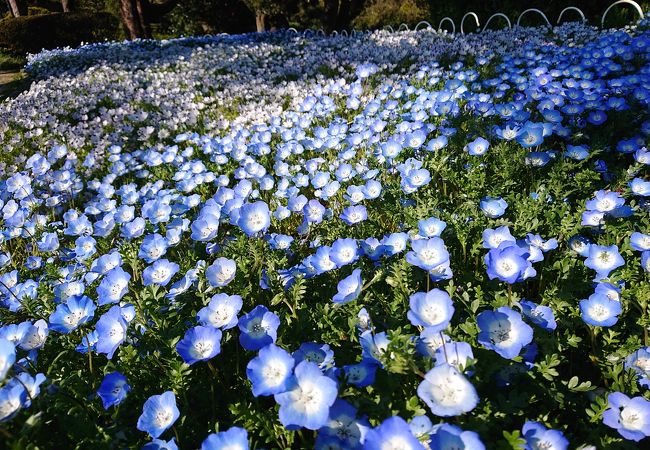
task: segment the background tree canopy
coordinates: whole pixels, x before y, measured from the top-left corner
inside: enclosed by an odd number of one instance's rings
[[[497,12],[504,13],[514,21],[526,8],[537,8],[545,12],[551,21],[555,22],[560,12],[568,6],[577,6],[584,12],[590,23],[598,24],[603,12],[614,0],[531,0],[523,2],[519,0],[458,0],[450,1],[428,0],[161,0],[0,0],[0,14],[5,16],[0,23],[0,47],[15,54],[38,51],[42,48],[50,48],[98,40],[147,37],[165,38],[191,35],[261,31],[292,27],[299,29],[311,28],[329,31],[345,29],[372,29],[404,23],[413,25],[422,20],[429,20],[435,27],[442,18],[448,16],[458,23],[463,15],[470,11],[476,12],[483,24],[489,16]],[[633,19],[636,13],[630,5],[624,5],[611,11],[608,25],[621,25]],[[522,24],[538,25],[543,20],[537,14],[524,17]],[[640,1],[645,11],[650,7],[650,1]],[[567,14],[569,21],[578,17]],[[476,28],[472,22],[469,26],[470,31]]]

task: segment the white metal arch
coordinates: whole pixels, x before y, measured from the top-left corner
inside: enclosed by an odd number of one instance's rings
[[[296,28],[295,28],[288,28],[287,31],[296,33],[297,35],[298,31]]]
[[[433,28],[429,22],[424,20],[422,21],[421,21],[415,26],[414,31],[418,31],[421,24],[422,25],[426,25],[427,28],[431,29]]]
[[[575,11],[580,15],[583,22],[587,22],[587,20],[585,16],[582,11],[579,8],[571,6],[566,8],[561,11],[558,18],[557,23],[558,25],[561,21],[562,17],[564,13],[571,10]]]
[[[461,25],[460,26],[461,30],[461,34],[464,34],[464,29],[463,29],[465,18],[466,20],[467,16],[471,16],[475,19],[477,27],[480,27],[480,24],[478,16],[473,12],[467,12],[463,17],[461,21]]]
[[[509,19],[505,14],[501,13],[496,13],[489,17],[489,18],[486,22],[482,30],[484,31],[488,28],[487,27],[493,18],[498,17],[502,17],[506,20],[508,27],[509,28],[513,28]]]
[[[549,27],[553,27],[552,26],[546,15],[541,11],[539,9],[531,8],[522,12],[519,17],[516,25],[519,26],[522,17],[529,12],[535,12],[541,15],[544,19]]]
[[[395,31],[394,29],[391,25],[387,25],[383,27],[383,29],[392,33],[396,32]]]
[[[402,23],[399,27],[397,31],[401,31],[406,30],[404,31],[409,31],[409,28],[407,24],[403,23]]]
[[[347,30],[343,29],[344,30],[341,30],[340,34],[345,36],[347,37],[349,36],[349,32],[348,34]]]
[[[326,35],[325,31],[321,28],[322,29],[318,29],[316,32],[317,35],[325,36]]]
[[[601,28],[605,27],[604,26],[604,22],[607,14],[610,10],[613,7],[619,4],[630,4],[637,10],[642,20],[644,16],[643,11],[640,5],[634,1],[632,0],[618,0],[607,8],[603,14],[601,22]]]
[[[452,33],[455,34],[456,30],[455,24],[453,20],[449,17],[444,17],[440,22],[438,27],[438,31],[442,30],[442,24],[447,21],[451,23],[452,27]]]

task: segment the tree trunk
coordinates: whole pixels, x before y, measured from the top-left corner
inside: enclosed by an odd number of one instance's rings
[[[123,22],[128,32],[130,39],[147,38],[151,38],[151,32],[150,23],[158,20],[173,9],[173,7],[177,4],[178,0],[168,0],[163,3],[151,3],[150,0],[120,0],[120,13]]]
[[[12,13],[14,17],[26,16],[28,13],[27,1],[23,0],[8,0],[9,5]]]
[[[325,6],[324,8],[326,20],[326,24],[325,24],[327,31],[331,32],[336,29],[337,25],[337,19],[339,11],[339,0],[325,0]]]
[[[63,12],[70,12],[73,10],[74,6],[74,0],[61,0],[62,8],[63,8]]]
[[[266,30],[266,14],[260,12],[256,12],[256,26],[257,32],[265,32]]]

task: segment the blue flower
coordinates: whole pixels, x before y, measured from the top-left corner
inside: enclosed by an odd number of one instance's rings
[[[7,421],[16,415],[28,397],[25,388],[19,383],[12,384],[8,384],[0,388],[0,422]]]
[[[377,362],[373,359],[364,359],[360,362],[355,364],[343,366],[346,380],[348,383],[360,388],[374,384],[376,372],[378,367]]]
[[[200,450],[249,450],[248,435],[245,429],[237,427],[232,427],[225,431],[211,434],[203,441]]]
[[[481,441],[478,434],[472,431],[464,431],[460,428],[454,425],[443,423],[435,426],[430,434],[429,448],[433,449],[476,450],[485,450],[485,446]]]
[[[624,265],[625,261],[620,254],[616,245],[608,246],[604,246],[593,244],[589,247],[588,256],[584,263],[586,267],[593,269],[597,272],[595,279],[597,281],[608,277],[611,271]]]
[[[149,397],[143,406],[143,411],[137,422],[137,429],[146,432],[153,438],[157,438],[166,430],[173,425],[181,414],[176,405],[176,399],[173,391],[167,391],[162,394]]]
[[[168,246],[167,240],[156,232],[155,234],[151,234],[145,237],[139,249],[138,257],[148,263],[152,263],[160,258],[166,253]]]
[[[540,124],[527,123],[525,126],[520,129],[516,137],[517,142],[524,148],[528,148],[533,147],[539,145],[543,142],[544,136],[544,127]]]
[[[638,381],[641,386],[648,388],[650,388],[650,347],[641,348],[627,356],[625,362],[625,370],[632,369],[638,374]]]
[[[557,326],[552,309],[548,306],[540,305],[528,300],[521,300],[520,303],[524,316],[536,325],[548,331],[555,330]]]
[[[487,151],[489,147],[489,142],[485,139],[481,137],[476,138],[476,139],[465,146],[464,150],[468,152],[469,155],[474,156],[480,156],[484,155]]]
[[[131,388],[125,376],[118,372],[112,372],[105,376],[96,394],[101,398],[104,409],[107,409],[122,402],[126,397]]]
[[[142,447],[141,450],[178,450],[178,447],[175,442],[174,437],[168,441],[161,440],[159,439],[155,439],[149,442]]]
[[[66,334],[76,330],[78,326],[88,322],[93,318],[96,307],[93,301],[85,295],[69,297],[65,303],[59,304],[49,318],[50,328],[55,331]]]
[[[418,225],[419,235],[423,237],[439,237],[447,226],[446,222],[443,221],[435,217],[432,217],[418,221]]]
[[[340,216],[341,219],[348,225],[355,225],[367,219],[367,210],[365,206],[361,205],[356,205],[354,206],[350,206],[344,209]]]
[[[122,316],[121,310],[119,306],[115,305],[100,317],[96,325],[97,336],[96,351],[99,353],[105,353],[108,359],[111,360],[114,353],[126,337],[127,327],[127,322]]]
[[[447,364],[435,365],[430,371],[426,373],[424,379],[419,385],[417,389],[418,397],[424,401],[429,407],[433,414],[444,417],[460,415],[470,411],[478,404],[479,399],[475,387],[454,366]]]
[[[254,236],[261,232],[266,232],[270,224],[270,213],[268,205],[262,201],[256,201],[258,202],[244,204],[239,211],[239,218],[236,224],[249,236]]]
[[[362,357],[375,362],[383,366],[381,359],[388,346],[389,341],[385,332],[375,333],[371,330],[367,330],[360,334],[359,340],[362,347]]]
[[[519,355],[523,347],[532,342],[533,336],[533,331],[531,327],[522,321],[520,314],[508,307],[500,307],[494,311],[483,311],[477,317],[477,322],[479,329],[478,340],[485,348],[493,350],[505,359],[512,359]]]
[[[210,326],[226,330],[232,328],[237,325],[238,320],[237,315],[241,310],[243,302],[242,298],[238,295],[228,295],[224,293],[220,293],[213,296],[207,306],[198,311],[197,318],[200,323],[205,326]]]
[[[480,207],[487,217],[492,218],[498,218],[502,216],[505,212],[508,206],[504,199],[499,197],[495,198],[487,196],[480,200]]]
[[[650,401],[640,396],[631,398],[620,392],[613,392],[608,397],[608,404],[609,408],[603,413],[603,423],[608,426],[617,430],[622,437],[628,440],[639,441],[650,435]]]
[[[352,274],[340,281],[337,286],[338,293],[333,296],[332,302],[341,304],[350,302],[356,299],[359,295],[361,291],[362,286],[361,269],[354,269]]]
[[[538,422],[531,421],[527,421],[522,428],[522,435],[526,442],[525,450],[549,449],[550,450],[566,450],[569,446],[569,442],[561,431],[552,429],[548,429]]]
[[[622,309],[620,301],[610,299],[610,298],[603,294],[597,293],[593,293],[588,299],[580,301],[580,309],[583,320],[589,325],[607,327],[614,325],[618,321],[618,316],[622,311]]]
[[[414,325],[433,329],[435,331],[443,331],[449,324],[454,312],[454,306],[448,292],[435,288],[425,293],[423,292],[418,292],[411,295],[409,301],[410,309],[407,313],[408,320]]]
[[[142,274],[144,287],[152,284],[166,286],[174,275],[178,272],[179,268],[178,264],[171,262],[166,259],[159,259],[151,265],[144,269]]]
[[[213,264],[206,268],[205,275],[211,286],[216,287],[222,287],[228,285],[235,277],[237,268],[236,261],[222,257],[221,257],[215,260]]]
[[[632,249],[638,251],[642,252],[650,250],[650,235],[637,232],[634,232],[630,237],[630,245]]]
[[[330,408],[329,413],[329,419],[326,425],[319,430],[318,436],[315,445],[316,449],[338,448],[351,450],[362,448],[361,441],[365,430],[370,426],[368,422],[365,418],[357,419],[357,409],[345,400],[337,399]]]
[[[220,353],[221,349],[220,344],[222,333],[220,329],[210,326],[197,326],[188,330],[185,334],[182,340],[177,343],[176,350],[186,363],[190,365],[200,361],[206,361],[211,359]]]
[[[356,261],[359,256],[357,241],[355,239],[347,238],[342,238],[333,242],[329,254],[331,261],[335,263],[338,268],[342,267]]]
[[[292,355],[296,364],[298,364],[305,360],[312,362],[318,365],[320,369],[324,371],[334,366],[334,352],[330,348],[328,344],[320,344],[312,342],[307,342],[300,345],[300,347]]]
[[[240,343],[245,350],[256,351],[269,344],[274,343],[277,337],[277,329],[280,324],[280,320],[278,316],[271,312],[264,305],[258,305],[250,312],[241,317],[238,323],[239,328],[241,332],[239,339]]]
[[[433,237],[428,239],[419,239],[411,241],[411,246],[413,250],[407,253],[406,258],[407,262],[424,270],[429,271],[444,264],[449,263],[449,254],[443,240],[438,237]]]
[[[311,430],[316,430],[326,425],[329,417],[329,410],[336,399],[338,393],[336,382],[323,374],[317,365],[308,361],[303,361],[295,367],[294,375],[289,381],[286,392],[275,394],[275,400],[280,405],[279,416],[280,422],[285,426],[293,426],[304,427]]]
[[[504,241],[496,248],[490,249],[487,255],[485,255],[484,260],[487,267],[487,274],[490,279],[496,279],[511,284],[522,281],[527,278],[535,276],[536,272],[528,258],[530,254],[513,243],[508,241]]]
[[[409,425],[400,416],[394,416],[383,421],[380,425],[373,429],[368,430],[365,436],[363,450],[380,450],[389,449],[412,450],[425,450],[425,448],[415,436],[411,432]]]
[[[258,356],[252,359],[247,365],[246,374],[252,385],[252,391],[254,396],[267,395],[272,395],[286,391],[287,383],[291,376],[295,362],[293,357],[283,349],[274,344],[270,344],[260,349]]]

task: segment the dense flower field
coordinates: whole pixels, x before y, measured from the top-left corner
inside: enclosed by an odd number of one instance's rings
[[[0,209],[0,437],[5,448],[175,448],[462,449],[640,448],[650,434],[650,178],[650,18],[623,30],[601,30],[577,23],[453,36],[428,30],[327,37],[283,33],[105,44],[44,52],[30,57],[27,69],[36,81],[26,93],[0,104]]]

